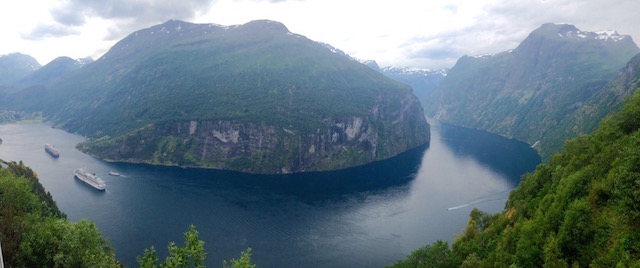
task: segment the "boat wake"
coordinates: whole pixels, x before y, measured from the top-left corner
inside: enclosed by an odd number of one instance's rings
[[[508,197],[508,193],[511,191],[510,190],[504,191],[493,194],[483,197],[474,200],[457,206],[447,208],[448,211],[455,210],[473,205],[489,202],[493,201],[506,200]],[[502,197],[506,192],[507,196],[503,196]],[[501,195],[499,197],[495,197],[499,195]]]
[[[447,208],[448,211],[449,209],[449,211],[458,209],[466,207],[471,205],[470,203],[466,203],[458,206]]]

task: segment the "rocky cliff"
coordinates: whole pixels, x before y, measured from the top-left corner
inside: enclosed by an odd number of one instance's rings
[[[318,118],[322,123],[320,127],[310,132],[301,131],[284,126],[261,123],[244,122],[240,120],[220,120],[186,121],[150,125],[115,139],[102,139],[92,140],[78,147],[84,151],[107,160],[116,161],[141,162],[155,164],[205,167],[240,171],[244,172],[269,174],[333,170],[355,166],[395,156],[409,149],[429,143],[429,126],[424,118],[421,106],[414,94],[406,94],[402,97],[394,96],[381,96],[366,116],[350,116],[331,118]]]
[[[429,128],[418,100],[409,86],[390,79],[355,60],[303,36],[289,31],[285,25],[276,21],[261,20],[230,26],[172,21],[134,32],[116,44],[99,59],[67,73],[60,79],[47,79],[47,83],[25,89],[0,100],[10,109],[40,112],[57,127],[89,137],[79,148],[98,157],[108,160],[224,169],[265,174],[342,169],[392,157],[409,149],[423,145],[429,141]]]

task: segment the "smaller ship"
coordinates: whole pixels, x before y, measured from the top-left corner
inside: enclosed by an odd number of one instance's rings
[[[75,171],[75,177],[88,184],[96,189],[103,191],[104,191],[106,187],[106,183],[101,179],[94,173],[90,173],[84,169],[80,168],[76,170]]]
[[[113,171],[111,171],[110,170],[109,175],[114,176],[120,176],[122,175],[118,173]]]
[[[50,144],[46,144],[45,147],[45,151],[55,158],[57,158],[59,157],[59,153],[55,147],[56,146],[54,146]]]

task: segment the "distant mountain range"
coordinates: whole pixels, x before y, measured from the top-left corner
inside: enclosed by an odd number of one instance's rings
[[[135,32],[117,43],[101,58],[78,69],[68,58],[50,63],[62,65],[34,75],[23,82],[31,85],[5,99],[3,106],[18,110],[43,111],[47,118],[66,130],[83,134],[90,138],[80,149],[107,160],[227,169],[256,173],[283,173],[340,169],[391,157],[429,142],[429,129],[419,102],[410,87],[388,78],[355,61],[303,36],[289,32],[283,24],[272,21],[253,21],[242,25],[226,26],[211,24],[195,24],[174,20]],[[62,71],[58,77],[52,70]]]
[[[0,56],[0,95],[3,93],[11,92],[21,89],[16,85],[20,80],[42,67],[32,56],[19,53],[14,53]]]
[[[67,57],[60,57],[55,59],[42,67],[32,56],[19,53],[13,53],[6,55],[0,56],[0,67],[3,69],[0,72],[0,95],[7,93],[14,93],[26,87],[35,86],[42,86],[51,84],[59,79],[63,78],[66,74],[78,69],[87,64],[93,62],[92,58],[74,59]]]
[[[434,103],[424,102],[427,111],[440,120],[457,125],[485,130],[535,144],[544,158],[548,158],[553,152],[557,151],[565,139],[581,132],[579,129],[567,130],[576,126],[569,122],[576,112],[586,111],[580,108],[601,94],[607,84],[629,60],[640,51],[638,47],[629,36],[620,35],[612,31],[600,32],[587,32],[578,30],[575,26],[563,24],[545,24],[532,32],[516,49],[497,54],[472,57],[463,56],[448,73],[438,90],[431,96],[426,97],[439,101]],[[612,107],[603,107],[600,116],[607,113]],[[593,124],[600,121],[600,117],[591,119]]]
[[[440,84],[446,76],[449,69],[443,69],[435,70],[413,67],[401,67],[389,66],[381,68],[375,60],[366,60],[354,58],[342,51],[326,43],[319,43],[337,54],[344,56],[350,59],[358,61],[374,70],[379,72],[390,78],[408,85],[412,87],[414,93],[419,99],[426,114],[436,114],[438,99],[434,96],[436,95],[435,90],[439,88]]]
[[[79,69],[89,63],[93,62],[92,58],[75,59],[75,60],[69,57],[58,57],[49,63],[23,77],[18,84],[23,87],[37,85],[48,85],[53,83],[62,78],[67,74]]]
[[[14,54],[0,57],[0,63],[8,67],[0,76],[5,77],[0,86],[0,105],[17,110],[41,111],[51,120],[68,130],[94,138],[80,148],[88,152],[110,160],[200,166],[265,173],[335,169],[385,158],[424,143],[428,138],[427,124],[413,114],[405,117],[399,111],[418,112],[408,84],[419,99],[427,115],[451,124],[484,130],[525,141],[535,146],[545,160],[561,148],[565,139],[592,131],[606,114],[619,108],[623,98],[637,87],[638,58],[628,61],[640,50],[630,37],[612,31],[586,32],[565,24],[545,24],[531,33],[517,48],[494,55],[464,56],[450,69],[434,70],[403,67],[381,67],[373,60],[360,61],[330,45],[313,41],[291,32],[281,23],[270,21],[255,21],[243,25],[227,26],[170,21],[136,32],[119,42],[103,57],[92,63],[61,57],[42,67],[30,55]],[[276,153],[277,157],[264,157],[276,148],[255,150],[263,145],[227,143],[241,129],[256,131],[256,126],[260,126],[260,138],[273,134],[280,141],[271,145],[287,148]],[[196,133],[203,123],[207,132],[218,128],[215,140],[227,146],[214,157],[209,155],[211,135]],[[350,125],[359,127],[360,134],[378,132],[373,136],[355,138],[347,134]],[[381,111],[412,120],[413,123],[390,121]],[[357,152],[335,156],[341,148],[359,148]],[[151,145],[136,144],[141,136],[152,137]],[[397,127],[418,130],[400,135]],[[190,129],[187,137],[183,137],[183,129]],[[245,154],[230,155],[240,150]]]
[[[0,74],[0,84],[6,85],[8,84],[12,84],[18,81],[35,70],[37,70],[42,67],[34,58],[28,55],[23,54],[19,53],[11,53],[11,54],[0,56],[0,67],[2,71]]]
[[[446,77],[449,69],[442,69],[438,70],[424,69],[412,67],[393,67],[389,66],[381,69],[379,71],[388,77],[411,86],[414,90],[414,94],[418,97],[425,110],[425,113],[430,114],[434,114],[438,98],[433,98],[434,94],[442,82]]]

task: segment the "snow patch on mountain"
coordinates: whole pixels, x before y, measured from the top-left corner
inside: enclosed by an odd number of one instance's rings
[[[345,52],[326,43],[315,41],[319,44],[330,50],[332,52],[345,57],[351,60],[356,61],[384,74],[392,74],[399,75],[418,76],[427,77],[435,75],[445,77],[447,74],[448,69],[439,69],[435,70],[422,68],[412,67],[399,67],[389,66],[382,68],[380,68],[375,60],[371,60],[359,59],[351,56],[346,53]]]
[[[232,29],[234,29],[241,26],[242,25],[229,25],[227,26],[215,24],[210,24],[210,28],[212,26],[216,26],[221,28],[225,30],[226,31]]]
[[[485,58],[493,56],[495,54],[482,54],[478,55],[472,55],[468,57],[477,58]]]
[[[74,60],[77,65],[85,65],[93,62],[94,61],[91,57],[88,57],[84,58],[79,58]]]
[[[620,35],[615,31],[611,30],[591,32],[587,31],[582,31],[578,30],[576,31],[569,31],[562,33],[558,33],[558,36],[562,38],[589,39],[609,41],[617,42],[625,39],[628,35]]]
[[[357,61],[362,63],[362,61],[352,57],[343,51],[339,49],[334,47],[331,45],[327,43],[317,41],[315,42],[321,45],[328,49],[332,52],[336,54],[340,55],[352,60]]]
[[[447,76],[447,69],[440,69],[436,70],[428,69],[413,67],[398,67],[388,66],[381,69],[382,73],[393,74],[406,75],[417,76],[421,76],[426,77],[436,75],[443,76]]]
[[[623,40],[623,39],[627,37],[627,35],[621,35],[616,32],[617,31],[610,30],[606,30],[604,31],[600,31],[594,32],[598,35],[595,37],[598,39],[611,39],[615,41]]]

